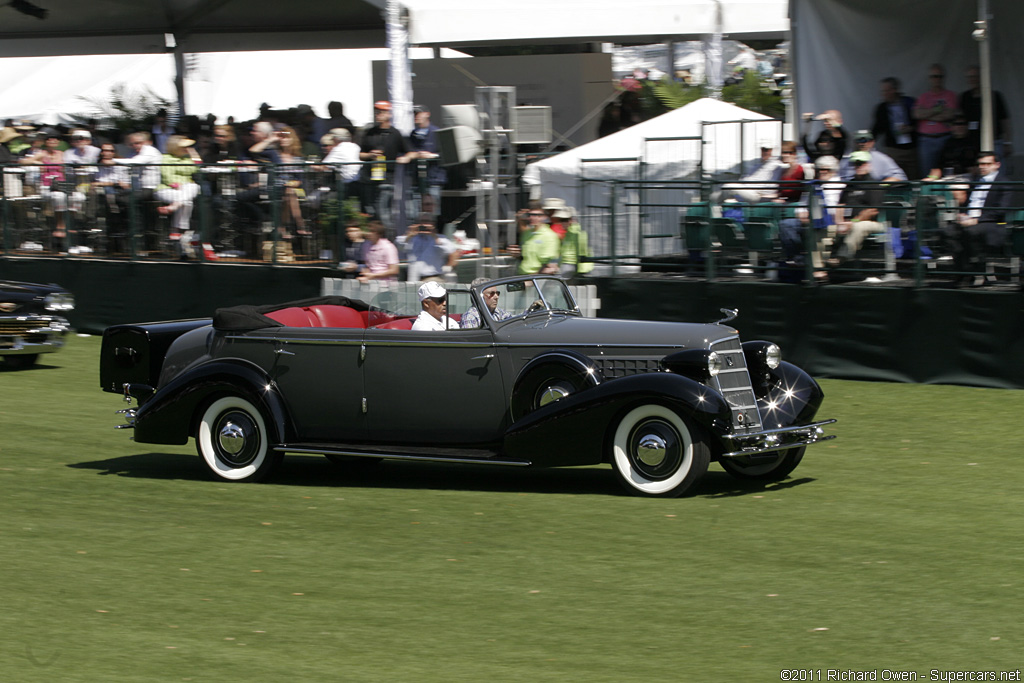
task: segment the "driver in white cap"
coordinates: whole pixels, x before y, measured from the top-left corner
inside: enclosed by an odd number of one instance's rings
[[[423,310],[418,315],[411,330],[422,331],[443,331],[447,329],[459,329],[459,324],[455,321],[449,320],[446,314],[447,310],[447,291],[442,285],[434,281],[429,281],[418,287],[418,296]]]

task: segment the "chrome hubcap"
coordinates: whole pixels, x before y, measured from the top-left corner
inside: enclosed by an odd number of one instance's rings
[[[221,448],[228,454],[235,455],[242,451],[245,446],[246,436],[244,429],[239,425],[229,421],[220,428],[219,440]]]
[[[658,466],[665,460],[667,448],[667,443],[663,438],[656,434],[645,434],[640,437],[637,450],[637,456],[640,461],[649,466],[654,467]]]

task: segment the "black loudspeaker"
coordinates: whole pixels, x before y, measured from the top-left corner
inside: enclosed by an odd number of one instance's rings
[[[441,166],[452,166],[474,161],[482,150],[482,137],[478,130],[463,125],[457,125],[452,127],[437,130],[437,137]]]

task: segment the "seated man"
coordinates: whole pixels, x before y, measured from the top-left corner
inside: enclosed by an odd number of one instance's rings
[[[722,199],[735,199],[748,203],[756,203],[762,201],[774,199],[777,195],[777,182],[787,167],[773,155],[773,144],[762,141],[760,162],[754,170],[740,179],[745,183],[739,184],[726,184],[722,189]],[[771,183],[761,185],[745,184],[752,181],[771,181]]]
[[[884,190],[882,186],[873,182],[872,168],[873,158],[869,151],[859,150],[850,155],[850,161],[855,173],[850,180],[855,182],[845,188],[840,199],[840,209],[846,209],[847,218],[837,224],[837,233],[846,237],[836,253],[840,260],[855,257],[868,234],[884,231],[884,226],[877,220],[884,200]]]
[[[455,320],[449,320],[446,314],[447,310],[447,290],[440,284],[434,281],[429,281],[419,287],[418,296],[423,310],[418,315],[411,329],[415,331],[443,331],[447,329],[458,329],[459,325]]]
[[[1012,205],[1012,191],[1007,185],[995,184],[1009,179],[1001,170],[1000,161],[994,152],[982,151],[977,158],[978,174],[965,206],[961,206],[961,210],[953,227],[957,248],[953,259],[959,271],[984,272],[986,252],[997,252],[1005,244],[1007,208]],[[974,284],[980,285],[985,284],[985,280],[976,278]]]
[[[505,320],[513,316],[512,314],[498,307],[500,292],[497,287],[489,287],[481,292],[483,298],[491,318],[497,321]],[[479,328],[483,326],[479,310],[474,306],[461,316],[460,326],[464,329]],[[479,278],[470,283],[474,286],[481,284],[489,280],[486,278]]]

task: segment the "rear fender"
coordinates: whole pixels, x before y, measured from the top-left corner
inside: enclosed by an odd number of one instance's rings
[[[159,390],[137,410],[134,425],[135,441],[146,443],[184,444],[194,434],[199,415],[199,410],[215,397],[229,394],[242,396],[259,408],[267,418],[270,441],[277,443],[287,440],[292,428],[284,402],[275,383],[261,368],[248,362],[235,360],[223,360],[204,363],[180,375]]]
[[[507,456],[528,460],[539,466],[596,465],[606,460],[608,432],[627,409],[643,403],[655,403],[665,405],[681,415],[690,418],[714,436],[730,430],[730,409],[723,396],[716,391],[691,379],[671,373],[644,373],[606,381],[594,387],[542,407],[512,424],[506,432],[504,445]]]

